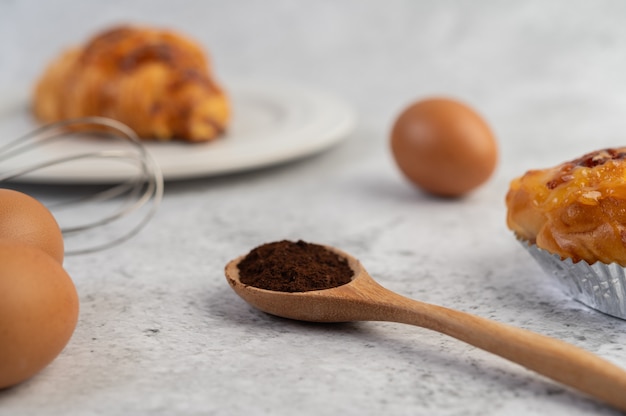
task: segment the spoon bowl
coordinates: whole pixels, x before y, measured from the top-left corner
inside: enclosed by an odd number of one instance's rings
[[[359,299],[366,300],[368,287],[377,286],[376,282],[368,274],[358,260],[337,249],[330,247],[325,247],[329,250],[346,259],[354,274],[351,281],[347,284],[327,289],[303,292],[285,292],[268,290],[247,285],[240,281],[238,264],[246,256],[241,256],[228,263],[225,270],[227,280],[233,290],[248,303],[261,311],[277,316],[290,319],[312,322],[345,322],[363,320],[377,320],[375,316],[365,317],[366,310],[360,304]]]
[[[325,246],[326,249],[346,259],[355,275],[349,283],[328,289],[303,292],[286,292],[267,290],[247,285],[240,281],[238,264],[245,256],[238,257],[227,264],[225,270],[226,279],[234,291],[249,304],[264,312],[284,318],[313,322],[385,321],[409,324],[437,331],[504,358],[605,402],[626,412],[626,371],[611,363],[589,352],[559,340],[463,312],[406,298],[383,287],[372,278],[357,259],[333,247]]]

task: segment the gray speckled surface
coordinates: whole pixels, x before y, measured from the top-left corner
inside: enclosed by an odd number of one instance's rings
[[[132,241],[109,251],[67,259],[65,265],[75,281],[81,298],[81,316],[75,335],[58,359],[36,377],[13,389],[0,392],[0,415],[352,414],[471,415],[616,414],[612,410],[511,363],[428,330],[389,323],[307,324],[270,317],[249,307],[230,290],[223,276],[224,263],[261,243],[286,238],[331,244],[355,255],[381,284],[406,296],[462,310],[565,340],[592,351],[626,368],[626,322],[599,314],[566,297],[553,286],[512,237],[504,225],[504,197],[510,178],[530,168],[554,164],[599,147],[625,143],[626,4],[619,1],[442,2],[376,1],[261,2],[73,1],[42,2],[0,1],[0,91],[17,88],[27,90],[43,65],[63,47],[81,40],[97,29],[121,20],[168,25],[196,37],[210,48],[217,73],[239,78],[283,80],[331,90],[353,104],[360,118],[348,141],[316,157],[257,172],[168,184],[162,206],[150,225]],[[501,161],[494,178],[477,191],[461,201],[438,201],[415,190],[399,175],[388,152],[387,135],[395,114],[410,101],[433,93],[461,98],[478,108],[492,124],[501,145]],[[33,192],[75,193],[71,188],[34,188]]]

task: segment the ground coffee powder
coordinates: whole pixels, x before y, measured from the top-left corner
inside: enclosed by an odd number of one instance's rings
[[[333,288],[350,282],[354,274],[346,259],[328,250],[323,246],[302,241],[295,242],[285,240],[277,242],[264,244],[254,249],[238,263],[240,279],[242,283],[255,287],[274,291],[293,292],[301,292]]]

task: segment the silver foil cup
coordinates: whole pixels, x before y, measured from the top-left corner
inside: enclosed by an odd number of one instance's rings
[[[554,277],[564,291],[578,301],[594,309],[615,317],[626,319],[626,269],[617,263],[607,264],[597,262],[591,265],[584,261],[574,262],[570,259],[563,259],[559,256],[548,252],[523,240],[519,240],[546,273]]]

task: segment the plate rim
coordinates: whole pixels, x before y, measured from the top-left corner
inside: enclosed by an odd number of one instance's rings
[[[321,152],[347,138],[354,129],[357,119],[356,112],[352,106],[332,92],[318,88],[290,82],[245,80],[237,79],[224,82],[224,89],[234,97],[260,95],[264,98],[282,105],[290,104],[284,97],[300,100],[313,106],[317,113],[307,115],[309,124],[300,127],[301,132],[287,130],[281,134],[298,134],[309,139],[295,141],[294,145],[272,150],[272,152],[253,155],[249,153],[241,154],[233,161],[226,163],[219,163],[215,166],[198,166],[198,161],[184,165],[180,162],[164,159],[162,155],[154,155],[159,146],[168,145],[180,148],[188,145],[190,150],[195,146],[205,146],[208,150],[214,142],[201,143],[169,142],[164,143],[144,142],[148,154],[158,163],[166,182],[220,176],[256,170],[304,158]],[[38,184],[103,184],[128,179],[132,174],[128,172],[110,171],[106,172],[96,171],[85,172],[84,169],[61,169],[57,166],[51,170],[30,173],[10,181],[15,182]],[[23,109],[12,108],[8,111],[23,111],[26,118],[28,98],[24,94],[17,100]],[[38,127],[33,120],[32,129]],[[0,113],[0,124],[3,117]],[[324,112],[320,108],[330,110]]]

